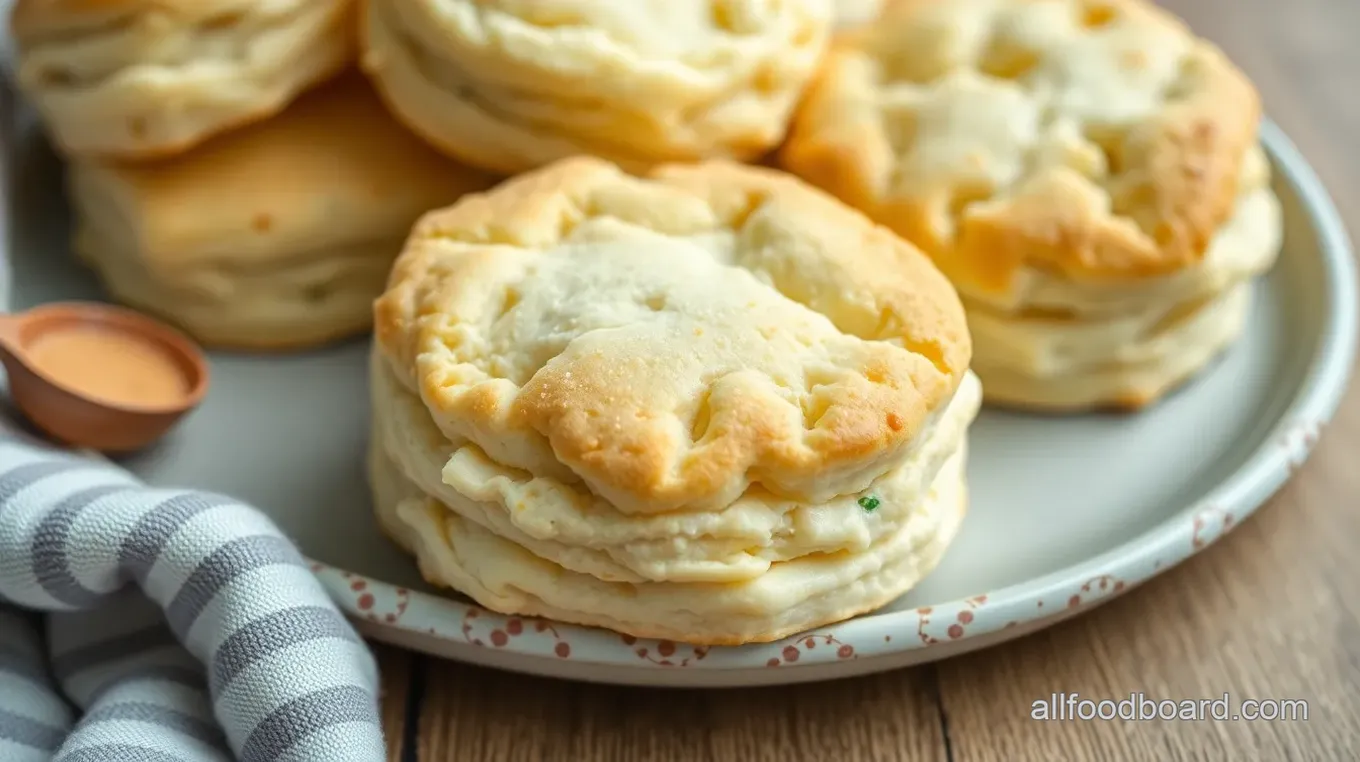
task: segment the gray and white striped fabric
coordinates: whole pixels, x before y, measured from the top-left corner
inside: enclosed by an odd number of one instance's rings
[[[329,599],[296,550],[265,515],[231,498],[202,492],[145,487],[129,473],[101,459],[53,448],[0,418],[0,762],[223,762],[227,761],[368,762],[386,758],[377,707],[377,672],[371,653]]]
[[[0,409],[0,762],[266,762],[370,762],[386,758],[377,709],[376,669],[371,654],[329,599],[292,545],[263,514],[229,497],[193,491],[148,488],[127,472],[100,458],[59,450],[24,432]],[[5,256],[8,155],[20,114],[7,79],[10,66],[6,22],[12,0],[0,0],[0,308],[8,307],[9,274]]]

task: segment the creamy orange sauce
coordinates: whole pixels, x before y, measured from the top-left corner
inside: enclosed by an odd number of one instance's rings
[[[170,352],[153,340],[132,333],[96,326],[75,326],[50,331],[36,338],[27,348],[26,357],[31,366],[69,390],[102,403],[150,407],[170,406],[182,400],[190,391],[190,383],[181,365]]]

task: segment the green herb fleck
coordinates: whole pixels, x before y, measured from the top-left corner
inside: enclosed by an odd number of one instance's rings
[[[880,502],[878,498],[873,496],[861,497],[857,502],[864,510],[872,512],[879,506]]]

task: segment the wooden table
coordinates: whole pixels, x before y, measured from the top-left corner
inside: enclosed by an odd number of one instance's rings
[[[933,665],[834,683],[723,692],[675,692],[593,686],[516,676],[380,648],[385,688],[385,715],[393,762],[616,760],[623,762],[710,760],[717,762],[907,760],[1006,761],[1202,759],[1360,760],[1360,388],[1357,383],[1310,462],[1267,507],[1213,548],[1128,595],[1077,619],[1007,645]],[[1314,163],[1355,232],[1360,225],[1360,48],[1352,36],[1360,29],[1358,0],[1169,0],[1166,4],[1224,47],[1258,83],[1269,111]],[[1137,691],[1163,698],[1306,699],[1310,708],[1307,722],[1038,722],[1030,719],[1031,701],[1058,691],[1114,699]]]

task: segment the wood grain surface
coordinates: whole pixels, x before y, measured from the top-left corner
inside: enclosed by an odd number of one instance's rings
[[[778,760],[1015,762],[1063,760],[1351,760],[1360,759],[1360,596],[1352,596],[1360,582],[1360,388],[1353,388],[1310,462],[1268,506],[1215,546],[1187,563],[1092,613],[1010,644],[933,665],[858,679],[773,689],[685,692],[590,686],[505,674],[380,648],[392,762],[505,762],[573,760],[761,762]],[[1360,48],[1352,38],[1360,26],[1360,0],[1168,0],[1165,4],[1226,50],[1257,82],[1270,113],[1315,165],[1353,230],[1360,231]],[[1060,692],[1117,700],[1138,691],[1150,698],[1302,699],[1308,701],[1308,721],[1206,722],[1035,721],[1030,717],[1032,701]]]

